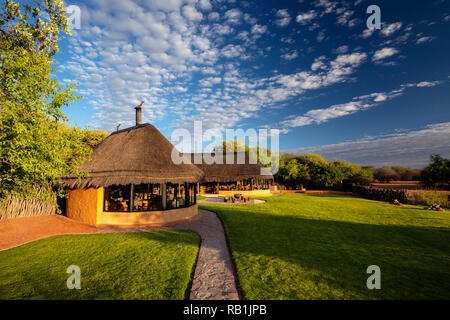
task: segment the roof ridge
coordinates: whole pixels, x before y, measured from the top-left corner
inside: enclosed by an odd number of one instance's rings
[[[134,126],[117,131],[111,133],[110,135],[112,135],[133,130],[148,126],[154,126],[149,123],[145,123],[143,124],[142,124]]]

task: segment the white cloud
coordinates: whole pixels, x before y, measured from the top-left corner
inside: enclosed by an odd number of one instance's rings
[[[422,129],[400,133],[363,139],[335,144],[306,148],[296,149],[287,152],[296,154],[313,153],[317,153],[330,160],[344,159],[351,162],[363,165],[373,165],[377,167],[399,165],[416,168],[422,168],[429,163],[429,156],[432,154],[439,154],[446,158],[450,158],[450,122],[446,122],[429,125]]]
[[[366,28],[366,30],[365,28],[361,36],[363,38],[368,38],[372,36],[375,31],[375,29],[370,29]]]
[[[287,9],[281,9],[276,12],[277,20],[276,18],[275,22],[279,27],[283,27],[288,25],[290,23],[291,19],[291,17]]]
[[[203,10],[211,10],[212,8],[212,6],[209,0],[200,0],[198,4],[199,7]]]
[[[188,20],[193,21],[198,21],[202,20],[203,16],[200,12],[195,9],[196,8],[190,5],[187,5],[183,7],[183,14]]]
[[[396,32],[396,31],[400,30],[402,26],[402,22],[397,22],[395,23],[394,23],[386,25],[383,24],[381,28],[380,33],[385,36],[389,36]]]
[[[421,38],[417,39],[416,43],[419,44],[433,41],[434,39],[434,37],[430,36],[426,36],[422,37],[419,37]]]
[[[325,38],[325,34],[323,30],[321,31],[317,34],[316,40],[319,42],[323,41]]]
[[[411,83],[403,84],[402,87],[433,87],[438,85],[442,83],[442,81],[420,81],[422,82],[415,83]]]
[[[349,49],[350,48],[346,45],[343,45],[334,50],[336,53],[341,54],[346,53]]]
[[[326,0],[319,0],[314,3],[314,5],[317,7],[324,8],[324,13],[327,14],[328,14],[334,11],[335,10],[337,6],[337,2]]]
[[[267,30],[267,26],[265,26],[256,24],[252,27],[251,32],[257,34],[262,34],[266,32]]]
[[[299,127],[314,124],[318,124],[329,121],[329,120],[349,115],[377,106],[381,103],[395,98],[404,94],[405,88],[414,87],[432,87],[440,84],[440,81],[422,81],[424,82],[403,84],[397,89],[387,92],[377,92],[361,96],[355,97],[350,101],[345,103],[332,105],[326,108],[313,109],[301,115],[289,118],[281,122],[280,124],[283,128],[283,132],[289,132],[289,128]]]
[[[387,47],[376,51],[373,56],[372,61],[377,61],[385,59],[394,55],[398,53],[399,51],[396,49],[391,47]]]
[[[215,12],[212,12],[208,14],[208,19],[212,21],[216,21],[219,20],[220,16],[219,13]]]
[[[225,17],[229,23],[233,24],[237,24],[241,23],[242,13],[239,9],[237,9],[233,8],[225,12]]]
[[[338,17],[337,22],[338,24],[343,25],[354,26],[353,23],[351,23],[350,17],[353,15],[354,11],[350,10],[346,10]]]
[[[316,18],[317,14],[314,10],[311,10],[311,11],[297,15],[296,20],[298,23],[302,24],[306,24],[308,23],[315,18]]]
[[[196,119],[204,120],[209,126],[221,128],[235,125],[251,117],[257,117],[263,109],[277,106],[310,90],[315,90],[351,80],[358,67],[367,60],[367,54],[362,52],[348,52],[348,47],[342,46],[335,51],[338,55],[334,57],[318,57],[312,62],[311,69],[290,71],[260,78],[247,71],[256,65],[241,62],[251,62],[256,55],[265,55],[269,49],[267,44],[261,46],[257,39],[268,32],[268,27],[250,15],[239,10],[228,10],[223,3],[217,9],[222,13],[206,11],[214,8],[194,0],[133,1],[134,5],[124,5],[118,0],[91,2],[92,10],[87,10],[93,17],[73,40],[71,64],[67,63],[66,67],[82,85],[82,94],[95,112],[94,125],[111,131],[119,121],[124,126],[133,124],[133,106],[141,99],[146,101],[144,108],[144,121],[159,121],[166,118],[171,125],[185,125]],[[291,47],[284,52],[283,58],[288,60],[298,57],[300,50]],[[311,21],[322,15],[313,10],[299,19],[299,23]],[[338,8],[330,2],[322,1],[317,10]],[[294,34],[290,34],[279,40],[293,45]],[[287,18],[286,12],[281,11],[274,19]],[[389,99],[380,94],[372,99]],[[233,25],[244,22],[238,29]],[[210,2],[216,7],[219,1]],[[333,113],[342,112],[338,107]],[[318,29],[317,34],[324,30]]]
[[[311,70],[315,71],[319,69],[325,69],[327,68],[324,62],[323,62],[326,58],[325,56],[321,56],[317,58],[316,58],[311,66]]]
[[[230,44],[221,49],[221,54],[227,58],[234,58],[239,57],[244,55],[245,51],[241,46],[237,45]]]
[[[281,59],[282,58],[286,60],[292,60],[298,57],[298,53],[297,50],[292,51],[294,52],[288,53],[281,55]]]

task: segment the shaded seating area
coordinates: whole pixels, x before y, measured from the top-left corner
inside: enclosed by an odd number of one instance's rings
[[[204,172],[204,176],[199,186],[199,193],[204,194],[228,194],[244,192],[250,195],[253,191],[256,195],[259,191],[269,191],[270,186],[274,184],[274,179],[268,168],[265,168],[258,164],[255,158],[251,156],[249,152],[223,152],[219,153],[189,154],[191,162]],[[214,162],[210,161],[213,159],[217,160]]]
[[[183,184],[147,184],[120,186],[116,185],[104,188],[104,212],[141,212],[166,210],[187,207],[196,203],[197,184],[189,183]]]

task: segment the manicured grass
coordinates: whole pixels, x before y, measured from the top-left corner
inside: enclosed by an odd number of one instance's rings
[[[266,198],[267,204],[228,206],[201,204],[201,208],[217,212],[224,224],[237,270],[239,282],[245,298],[250,299],[450,299],[450,214],[423,210],[419,207],[409,206],[398,207],[387,203],[372,201],[349,196],[327,195],[289,194],[278,197]],[[381,290],[368,290],[365,283],[370,275],[365,271],[369,265],[378,265],[381,269]]]
[[[164,232],[113,234],[74,235],[57,236],[41,240],[8,250],[0,252],[0,299],[184,299],[199,246],[199,238],[196,233],[185,231],[162,231]],[[70,265],[78,265],[81,270],[81,290],[67,290],[66,282],[70,275],[65,272]]]

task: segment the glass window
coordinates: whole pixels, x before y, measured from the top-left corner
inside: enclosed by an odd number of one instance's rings
[[[105,191],[104,197],[105,199],[104,210],[107,212],[122,212],[129,211],[130,199],[130,186],[112,186],[104,189]]]
[[[174,209],[178,208],[178,203],[177,199],[179,198],[179,185],[175,184],[167,184],[167,196],[166,201],[167,201],[166,205],[166,209]]]
[[[190,201],[190,205],[196,204],[195,203],[195,184],[191,184],[193,183],[189,184],[189,191]]]
[[[186,206],[185,195],[185,185],[183,184],[179,184],[179,194],[177,200],[177,204],[179,209],[180,208]]]
[[[148,199],[147,202],[147,206],[142,210],[138,210],[141,211],[157,211],[162,210],[162,191],[161,184],[148,184],[149,191],[147,195]]]
[[[163,210],[163,185],[159,184],[142,184],[140,185],[134,185],[105,187],[104,200],[104,212],[131,212],[159,211]],[[165,209],[167,210],[190,206],[196,203],[196,184],[167,184],[166,187]],[[133,201],[129,201],[132,197]],[[134,196],[130,197],[131,193]]]
[[[161,200],[162,199],[161,194],[161,189],[159,184],[143,184],[139,185],[134,185],[134,192],[133,211],[145,211],[160,210],[162,209]]]

